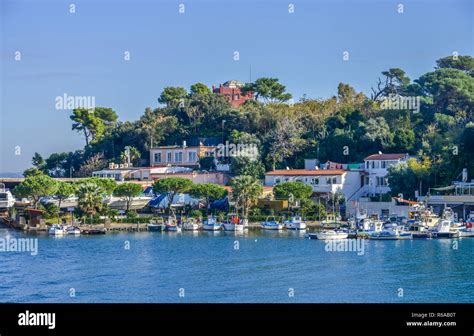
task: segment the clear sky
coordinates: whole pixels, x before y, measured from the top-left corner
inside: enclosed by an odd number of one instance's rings
[[[83,137],[71,130],[70,110],[55,110],[55,98],[64,94],[79,96],[96,96],[96,106],[112,107],[122,120],[136,120],[148,106],[156,107],[159,94],[165,86],[189,86],[198,81],[210,86],[230,79],[249,80],[251,66],[253,79],[260,77],[277,77],[298,100],[304,93],[310,98],[324,98],[335,94],[338,82],[350,83],[358,90],[368,93],[381,72],[391,67],[401,67],[413,79],[433,69],[435,60],[456,51],[461,55],[474,55],[474,0],[431,0],[419,1],[395,0],[345,1],[289,0],[285,1],[215,0],[142,1],[68,0],[42,1],[0,0],[1,41],[0,172],[20,172],[29,167],[34,151],[46,157],[53,152],[74,150],[84,147]],[[76,4],[76,14],[69,13],[69,3]],[[185,4],[185,13],[179,14],[179,3]],[[349,61],[343,61],[343,51],[349,51]],[[21,61],[14,60],[16,51],[21,51]],[[130,51],[130,61],[123,60],[125,51]],[[288,11],[289,2],[295,5],[294,14]],[[403,14],[398,13],[398,3],[404,4]],[[240,52],[240,60],[234,61],[234,51]]]

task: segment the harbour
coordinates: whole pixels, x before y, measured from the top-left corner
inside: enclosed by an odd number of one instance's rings
[[[474,247],[474,239],[449,239],[382,241],[364,240],[364,255],[359,255],[358,251],[328,251],[324,241],[304,239],[304,233],[297,231],[265,231],[249,230],[245,233],[225,232],[175,232],[161,233],[145,232],[135,233],[121,232],[99,236],[38,236],[38,252],[35,256],[19,253],[0,253],[1,269],[0,302],[59,302],[68,303],[147,302],[168,303],[191,302],[200,303],[267,302],[294,303],[298,302],[353,303],[361,302],[410,303],[448,302],[473,303],[472,275],[474,264],[470,253]],[[24,233],[8,230],[8,236],[25,237]],[[453,249],[454,240],[459,245]],[[72,288],[75,296],[70,296]],[[292,289],[295,296],[289,295]]]

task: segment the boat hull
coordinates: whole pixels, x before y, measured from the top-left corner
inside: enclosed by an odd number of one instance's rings
[[[223,226],[225,231],[244,231],[245,226],[242,224],[224,223]]]
[[[458,238],[460,237],[460,233],[458,232],[435,232],[434,234],[434,238],[441,239],[447,239]]]
[[[147,226],[149,231],[156,232],[161,232],[165,231],[165,225],[160,225],[150,224]]]
[[[194,223],[193,224],[189,223],[185,223],[185,225],[184,223],[182,229],[186,231],[195,231],[199,230],[199,225]]]
[[[326,233],[320,232],[322,233],[315,233],[317,239],[322,240],[340,240],[349,238],[347,233]]]
[[[219,224],[203,224],[203,230],[208,231],[219,231],[221,229],[221,225]]]

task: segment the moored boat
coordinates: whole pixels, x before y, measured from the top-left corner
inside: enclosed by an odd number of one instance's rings
[[[241,232],[244,231],[244,224],[240,218],[235,214],[228,214],[226,221],[223,222],[223,226],[225,231],[237,231]]]
[[[159,223],[155,220],[151,220],[149,224],[147,226],[148,230],[154,232],[161,232],[165,231],[166,227],[164,223],[163,222]]]
[[[210,216],[205,220],[204,220],[202,228],[206,231],[217,231],[221,229],[222,227],[222,225],[221,224],[217,222],[216,218],[212,216]]]
[[[316,232],[315,235],[319,240],[335,240],[346,239],[348,238],[348,234],[349,233],[340,231],[332,230],[322,230],[324,231]]]
[[[68,226],[66,229],[67,234],[74,235],[80,235],[81,233],[81,229],[80,231],[79,227],[75,226]]]
[[[49,235],[60,236],[67,234],[67,232],[65,228],[61,225],[57,224],[54,224],[49,228],[48,233]]]
[[[408,221],[408,232],[412,234],[412,238],[415,239],[430,239],[432,238],[432,234],[425,225],[421,222],[413,220]]]
[[[200,225],[193,219],[185,220],[182,226],[182,229],[186,231],[196,231],[200,229]]]
[[[290,230],[306,230],[307,226],[300,216],[295,216],[290,219],[285,221],[284,223],[285,227],[286,228]]]
[[[282,230],[284,226],[273,217],[267,217],[267,219],[265,221],[261,222],[261,228],[265,230]]]

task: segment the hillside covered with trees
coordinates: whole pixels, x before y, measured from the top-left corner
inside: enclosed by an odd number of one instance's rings
[[[179,144],[184,140],[195,137],[223,137],[230,142],[257,144],[260,153],[257,161],[246,162],[247,158],[233,158],[233,172],[237,175],[252,175],[261,179],[265,170],[288,167],[301,169],[305,158],[318,158],[322,163],[327,160],[344,163],[362,162],[364,157],[377,152],[406,152],[418,158],[390,173],[389,181],[403,183],[403,188],[417,188],[421,180],[424,193],[428,187],[443,186],[456,179],[463,168],[467,168],[470,176],[474,176],[474,59],[470,56],[449,56],[437,60],[434,69],[416,79],[410,79],[402,69],[394,68],[382,72],[379,79],[375,79],[370,97],[347,84],[340,83],[334,96],[324,99],[312,99],[305,96],[295,100],[277,78],[259,78],[255,82],[246,84],[243,91],[253,91],[255,99],[246,102],[238,108],[233,108],[224,96],[213,93],[205,84],[197,83],[187,89],[180,87],[166,87],[157,98],[161,106],[154,108],[147,107],[142,116],[134,122],[121,122],[116,112],[109,108],[96,108],[93,112],[78,108],[71,114],[72,130],[84,136],[85,147],[73,152],[55,153],[46,158],[36,153],[32,161],[34,167],[26,171],[27,176],[36,168],[52,176],[89,177],[93,171],[106,167],[109,162],[123,162],[125,147],[130,146],[130,158],[135,165],[148,165],[150,145]],[[420,111],[384,107],[383,101],[395,95],[420,98]],[[399,191],[395,185],[394,194]]]

